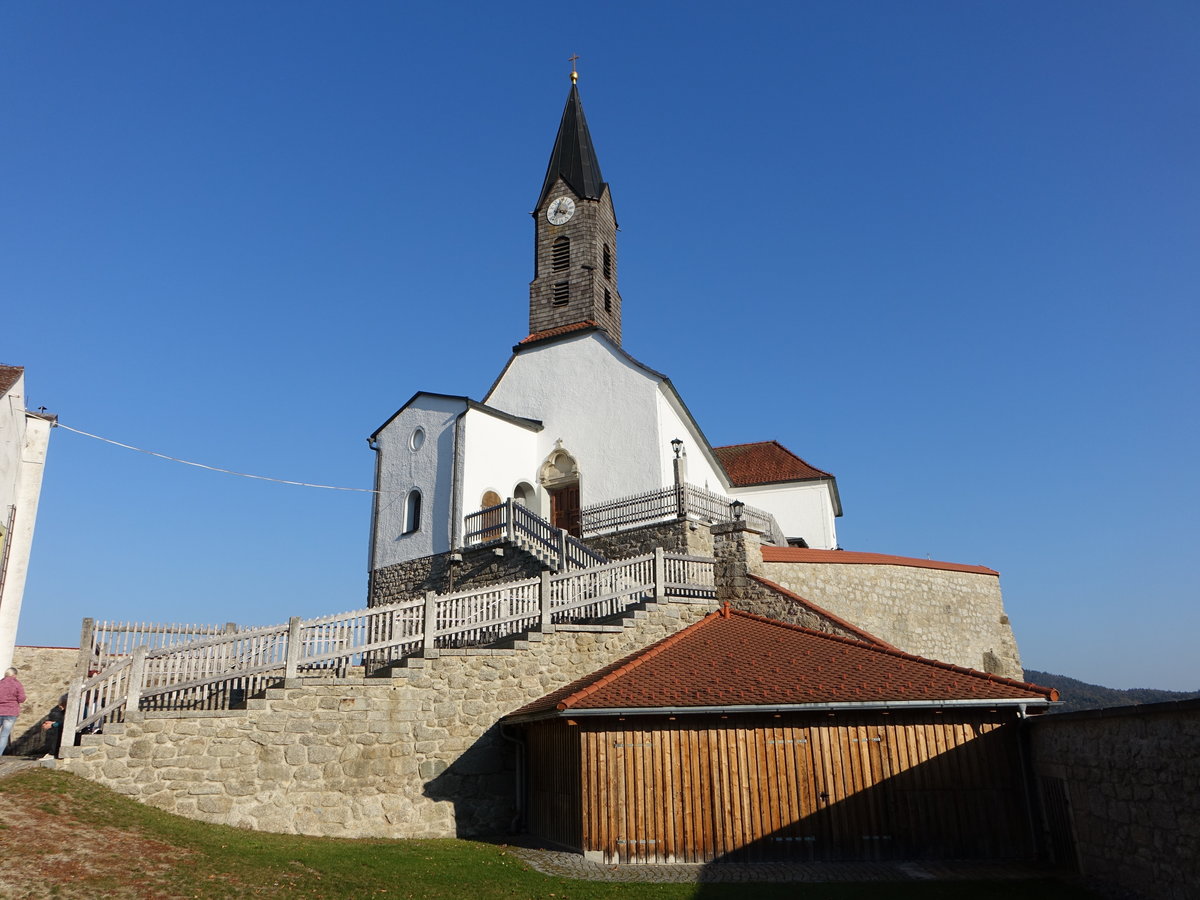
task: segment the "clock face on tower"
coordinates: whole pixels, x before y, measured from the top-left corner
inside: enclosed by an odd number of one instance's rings
[[[575,202],[569,197],[563,196],[553,201],[547,209],[547,220],[553,225],[561,225],[566,223],[573,215],[575,211]]]

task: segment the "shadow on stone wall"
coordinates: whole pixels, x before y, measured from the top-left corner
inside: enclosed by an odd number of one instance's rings
[[[501,736],[500,725],[494,724],[449,765],[441,760],[428,760],[422,764],[421,776],[427,779],[423,794],[430,800],[453,803],[455,810],[456,836],[460,838],[481,839],[498,839],[510,836],[516,828],[516,754],[512,743]]]

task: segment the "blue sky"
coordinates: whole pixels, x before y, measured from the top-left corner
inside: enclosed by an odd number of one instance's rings
[[[625,348],[672,378],[714,445],[774,438],[840,480],[843,547],[996,567],[1026,665],[1120,687],[1200,688],[1195,656],[1200,436],[1196,413],[1200,222],[1200,6],[1193,2],[413,4],[364,2],[12,3],[0,6],[0,248],[0,362],[25,366],[29,399],[73,427],[171,455],[276,478],[370,488],[374,458],[364,439],[418,388],[481,397],[526,329],[533,206],[567,91],[567,56],[578,52],[581,95],[619,218]],[[237,479],[133,453],[58,429],[53,433],[19,643],[74,645],[81,618],[261,624],[361,607],[365,597],[369,496]]]

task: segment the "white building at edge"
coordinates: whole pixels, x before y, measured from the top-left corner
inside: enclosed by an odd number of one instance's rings
[[[573,82],[535,210],[535,274],[530,286],[530,334],[514,347],[511,358],[481,401],[420,390],[368,439],[377,454],[371,556],[371,571],[461,548],[471,538],[464,517],[512,498],[564,530],[587,539],[588,509],[610,501],[675,488],[678,464],[672,442],[681,442],[685,483],[772,515],[788,543],[819,549],[837,548],[835,519],[842,514],[835,478],[772,441],[713,448],[668,378],[631,357],[621,347],[621,297],[618,287],[617,225],[609,187],[602,179],[578,93]]]
[[[0,364],[0,672],[11,665],[27,574],[50,431],[56,417],[25,410],[24,368]]]

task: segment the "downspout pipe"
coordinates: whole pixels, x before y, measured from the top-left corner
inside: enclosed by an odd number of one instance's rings
[[[502,737],[516,747],[515,802],[516,812],[510,825],[511,833],[516,834],[521,832],[525,823],[525,766],[526,746],[523,738],[510,733],[511,725],[501,725],[499,730]],[[522,733],[514,730],[516,734]]]
[[[368,593],[367,604],[371,606],[374,596],[374,591],[376,564],[376,543],[378,519],[380,507],[380,498],[381,456],[380,447],[374,436],[367,438],[368,447],[375,453],[374,474],[374,492],[372,498],[372,512],[369,541],[368,560],[369,569],[368,578]]]
[[[454,447],[451,478],[451,512],[449,526],[449,544],[452,551],[461,549],[462,539],[463,515],[462,487],[465,462],[464,456],[466,439],[464,418],[469,409],[468,405],[456,416],[454,426]]]

